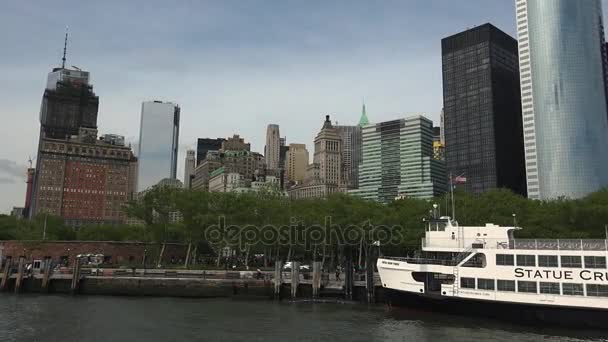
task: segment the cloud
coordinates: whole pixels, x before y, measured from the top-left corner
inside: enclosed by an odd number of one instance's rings
[[[16,183],[25,179],[26,169],[27,171],[27,166],[18,164],[14,161],[6,159],[0,159],[0,183],[4,184],[11,183]]]

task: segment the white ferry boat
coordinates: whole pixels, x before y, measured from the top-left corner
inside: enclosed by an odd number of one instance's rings
[[[504,227],[492,224],[478,227],[470,226],[460,226],[448,217],[434,217],[426,221],[426,231],[422,243],[422,258],[379,257],[377,264],[382,284],[389,293],[388,298],[391,305],[417,306],[434,311],[479,315],[494,318],[515,320],[532,324],[541,322],[566,326],[582,326],[598,328],[608,328],[608,272],[606,259],[608,255],[608,244],[606,240],[516,240],[513,233],[522,228],[514,227]]]

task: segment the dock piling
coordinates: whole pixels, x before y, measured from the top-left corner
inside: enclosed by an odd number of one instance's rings
[[[75,263],[73,267],[73,273],[72,277],[71,290],[72,294],[76,294],[77,293],[80,281],[80,259],[76,257],[75,262]]]
[[[299,285],[299,271],[300,263],[298,262],[292,262],[291,275],[291,296],[294,300],[297,296],[298,289]]]
[[[275,265],[274,278],[274,299],[279,300],[280,300],[280,293],[282,282],[282,261],[276,261]]]
[[[353,287],[353,267],[352,252],[353,251],[349,250],[347,256],[345,264],[345,270],[344,291],[344,295],[346,300],[352,300],[353,296],[352,297]]]
[[[313,266],[312,287],[312,294],[314,299],[315,299],[319,298],[321,281],[321,266],[322,266],[321,262],[313,262]]]
[[[15,293],[19,293],[20,292],[23,279],[23,277],[25,270],[25,257],[20,257],[19,260],[17,277],[15,283]]]
[[[10,272],[12,264],[12,258],[10,257],[6,257],[3,271],[3,275],[2,280],[0,283],[0,291],[4,291],[6,289],[10,275]]]
[[[375,303],[375,293],[374,270],[374,264],[372,256],[368,254],[366,260],[366,270],[365,275],[366,285],[366,295],[368,303]]]
[[[42,287],[43,291],[47,292],[51,274],[52,270],[52,260],[50,259],[46,259],[43,271]]]

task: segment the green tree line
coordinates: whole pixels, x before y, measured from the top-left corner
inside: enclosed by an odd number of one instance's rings
[[[188,244],[193,251],[212,250],[218,255],[227,246],[246,258],[257,254],[272,259],[290,260],[295,256],[333,263],[345,254],[345,246],[339,241],[308,243],[277,238],[270,241],[248,240],[244,242],[208,241],[210,230],[217,228],[222,217],[226,225],[262,227],[268,225],[278,227],[299,224],[308,227],[315,225],[326,229],[327,218],[331,216],[331,224],[338,233],[348,231],[350,224],[358,227],[383,225],[398,227],[398,241],[381,247],[383,254],[406,255],[420,249],[420,239],[424,234],[423,218],[428,217],[433,204],[437,204],[442,215],[451,216],[451,200],[448,195],[429,200],[413,199],[401,199],[385,205],[360,199],[346,194],[335,194],[324,199],[290,200],[274,192],[265,192],[253,194],[213,193],[163,187],[155,187],[139,200],[128,203],[124,210],[130,217],[139,219],[143,224],[134,226],[118,225],[102,225],[86,226],[75,229],[64,226],[60,218],[42,216],[31,220],[20,220],[7,216],[0,216],[0,240],[40,240],[45,233],[48,240],[129,241],[142,241],[155,243],[178,242]],[[456,218],[460,225],[482,225],[489,223],[510,226],[516,224],[523,229],[516,232],[516,238],[605,238],[608,221],[608,190],[603,190],[577,200],[562,199],[550,201],[533,201],[506,190],[493,190],[478,195],[458,191],[454,194]],[[359,260],[365,258],[373,242],[371,237],[355,234],[355,243],[348,246]],[[171,219],[176,211],[183,217],[178,223]]]

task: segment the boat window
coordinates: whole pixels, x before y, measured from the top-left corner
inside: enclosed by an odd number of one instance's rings
[[[560,293],[560,285],[559,283],[545,282],[541,282],[540,285],[540,293],[545,294],[555,294],[559,295]]]
[[[582,266],[581,257],[579,256],[561,256],[561,267],[566,268],[581,268]]]
[[[602,297],[608,297],[608,285],[603,285],[587,284],[586,286],[587,292],[587,296]]]
[[[535,267],[536,265],[536,260],[535,255],[517,255],[517,266],[528,266]]]
[[[475,255],[465,262],[462,266],[463,267],[464,267],[485,268],[487,264],[486,262],[486,258],[485,254],[481,253],[476,253]]]
[[[517,284],[518,292],[525,293],[537,293],[537,284],[536,282],[526,281],[517,281]]]
[[[497,254],[496,257],[496,265],[509,266],[513,266],[514,264],[514,257],[513,255],[501,254]]]
[[[461,288],[466,288],[475,289],[475,278],[464,278],[464,277],[460,279],[461,281]]]
[[[583,284],[566,283],[562,283],[562,294],[564,295],[568,295],[583,296],[584,294],[583,288]]]
[[[539,255],[538,258],[538,266],[541,267],[558,267],[558,257],[555,255]]]
[[[513,280],[497,280],[497,290],[500,291],[511,292],[515,292],[515,281]]]
[[[495,280],[493,279],[483,279],[479,278],[478,280],[477,278],[477,283],[478,289],[490,290],[494,290],[495,288]]]
[[[602,256],[585,256],[584,259],[585,264],[585,268],[590,268],[605,269],[606,267],[606,257]]]

